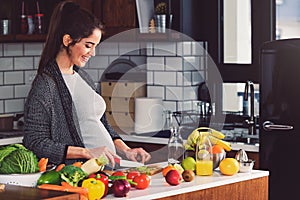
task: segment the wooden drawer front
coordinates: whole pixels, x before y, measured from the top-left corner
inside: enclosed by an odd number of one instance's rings
[[[142,82],[101,82],[101,95],[105,97],[145,97],[146,95],[146,83]]]
[[[134,98],[122,97],[103,97],[106,103],[106,111],[119,112],[134,112],[135,108],[135,100]]]
[[[134,126],[134,113],[122,112],[106,112],[106,115],[107,119],[111,126],[124,127],[133,128]]]

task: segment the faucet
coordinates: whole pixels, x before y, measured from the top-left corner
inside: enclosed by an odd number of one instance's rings
[[[244,98],[245,101],[248,101],[249,91],[249,87],[250,89],[250,118],[246,120],[245,121],[248,126],[249,130],[248,134],[251,135],[256,135],[256,120],[254,114],[254,85],[252,81],[247,81],[245,85]]]

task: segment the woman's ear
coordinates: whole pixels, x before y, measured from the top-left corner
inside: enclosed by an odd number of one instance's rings
[[[69,34],[65,34],[63,37],[63,45],[66,47],[70,46],[69,45],[72,41],[72,39],[70,35]]]

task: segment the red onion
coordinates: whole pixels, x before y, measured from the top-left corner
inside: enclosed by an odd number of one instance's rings
[[[125,197],[129,191],[131,187],[129,182],[126,180],[115,180],[112,185],[111,188],[113,193],[115,197]]]

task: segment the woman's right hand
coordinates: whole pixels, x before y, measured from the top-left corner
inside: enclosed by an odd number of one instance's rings
[[[102,147],[91,148],[93,149],[88,149],[88,151],[90,158],[87,159],[93,158],[97,158],[101,156],[102,155],[103,155],[107,158],[108,158],[109,161],[113,169],[115,165],[115,158],[121,158],[113,152],[108,148],[105,146],[100,146]]]

